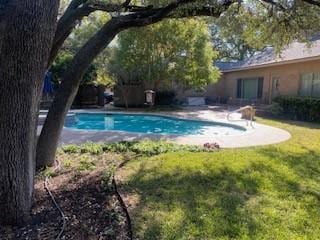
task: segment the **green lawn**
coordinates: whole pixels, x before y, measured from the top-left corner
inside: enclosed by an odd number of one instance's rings
[[[195,153],[185,152],[173,152],[151,157],[142,157],[129,162],[121,172],[124,179],[123,190],[133,195],[138,193],[139,201],[132,214],[135,235],[140,239],[258,239],[320,239],[320,125],[292,122],[281,123],[276,121],[258,119],[261,122],[288,130],[292,135],[292,140],[276,145],[254,148]]]

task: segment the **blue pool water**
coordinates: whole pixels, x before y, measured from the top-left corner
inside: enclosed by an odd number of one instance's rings
[[[69,128],[83,130],[113,130],[138,133],[172,134],[183,135],[232,135],[242,133],[246,129],[235,125],[211,122],[190,120],[184,120],[172,117],[168,117],[144,114],[119,114],[121,113],[109,114],[80,113],[75,115],[75,117],[66,121],[65,126]]]

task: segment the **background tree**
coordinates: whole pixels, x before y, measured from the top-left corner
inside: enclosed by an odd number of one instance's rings
[[[101,11],[96,11],[89,16],[82,19],[77,25],[75,29],[69,36],[64,43],[61,48],[50,69],[53,74],[54,79],[56,84],[60,83],[63,74],[69,66],[73,58],[77,52],[94,34],[97,31],[102,27],[104,23],[110,19],[109,14]],[[85,73],[81,82],[81,84],[94,83],[99,84],[103,84],[109,86],[113,84],[113,80],[108,76],[107,71],[107,67],[108,59],[110,54],[108,48],[103,50],[90,65],[88,69]],[[61,9],[66,8],[66,2],[61,7]]]
[[[63,73],[67,70],[70,65],[73,58],[73,55],[69,52],[65,50],[59,53],[52,65],[50,69],[53,75],[53,80],[54,84],[58,87],[61,82],[62,76],[63,78]],[[84,75],[79,85],[84,84],[93,83],[97,80],[98,74],[98,64],[92,63],[88,68],[84,74]]]
[[[165,20],[159,23],[140,29],[132,29],[119,34],[118,44],[115,48],[115,52],[109,63],[109,71],[122,83],[126,82],[129,84],[133,81],[142,85],[145,89],[150,88],[154,90],[167,89],[179,85],[185,88],[200,88],[218,79],[219,74],[218,69],[213,66],[213,62],[217,56],[217,52],[213,50],[206,22],[199,19],[193,20],[183,19],[185,20]],[[127,77],[127,81],[123,80]]]
[[[218,56],[218,61],[229,62],[234,62],[243,60],[252,56],[257,53],[260,49],[255,48],[245,41],[243,36],[245,27],[245,24],[242,24],[242,22],[233,20],[231,21],[235,21],[233,24],[228,21],[227,22],[225,18],[221,18],[216,20],[210,27],[211,37],[213,44],[214,48],[218,51],[219,55]]]
[[[319,22],[319,8],[315,5],[308,4],[309,1],[256,1],[252,0],[244,4],[230,7],[220,18],[211,20],[211,30],[213,42],[215,47],[219,53],[219,61],[238,61],[249,57],[256,53],[261,51],[266,47],[274,47],[279,54],[281,49],[294,40],[298,40],[306,43],[314,33],[318,33],[320,29]]]
[[[244,45],[248,46],[253,49],[260,50],[266,47],[273,46],[279,54],[282,48],[296,40],[304,42],[308,41],[312,35],[319,32],[320,28],[320,17],[319,6],[309,3],[317,1],[301,0],[289,1],[283,0],[279,1],[267,0],[261,1],[249,0],[246,4],[234,5],[228,9],[223,16],[222,16],[217,20],[217,24],[221,26],[222,36],[235,39],[240,39]]]

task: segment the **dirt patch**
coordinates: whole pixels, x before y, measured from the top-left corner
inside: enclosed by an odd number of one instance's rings
[[[49,188],[66,216],[66,225],[63,233],[61,239],[90,240],[102,240],[107,239],[124,240],[128,239],[126,223],[126,219],[121,207],[114,193],[114,189],[106,181],[106,172],[105,167],[112,165],[112,161],[99,161],[99,165],[93,162],[94,169],[79,171],[79,166],[74,167],[62,170],[55,176],[50,179]],[[43,240],[56,239],[62,227],[62,219],[60,214],[54,205],[44,187],[44,177],[38,176],[35,185],[35,200],[29,224],[23,227],[0,227],[0,239],[13,240],[39,239]],[[72,161],[76,162],[76,158]]]

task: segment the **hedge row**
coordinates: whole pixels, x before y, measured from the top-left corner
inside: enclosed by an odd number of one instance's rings
[[[283,96],[279,96],[272,101],[278,105],[280,109],[280,113],[281,113],[287,117],[288,117],[295,120],[307,121],[320,122],[320,98],[298,97]]]
[[[163,141],[158,141],[144,140],[137,142],[131,142],[125,141],[114,143],[96,143],[88,142],[81,145],[67,145],[62,147],[62,151],[66,153],[87,153],[94,154],[98,155],[104,152],[109,152],[122,153],[131,152],[142,155],[147,156],[152,156],[164,153],[171,152],[183,151],[192,152],[210,152],[215,151],[219,148],[213,144],[207,144],[203,147],[199,146],[187,145],[182,145],[174,143]]]

